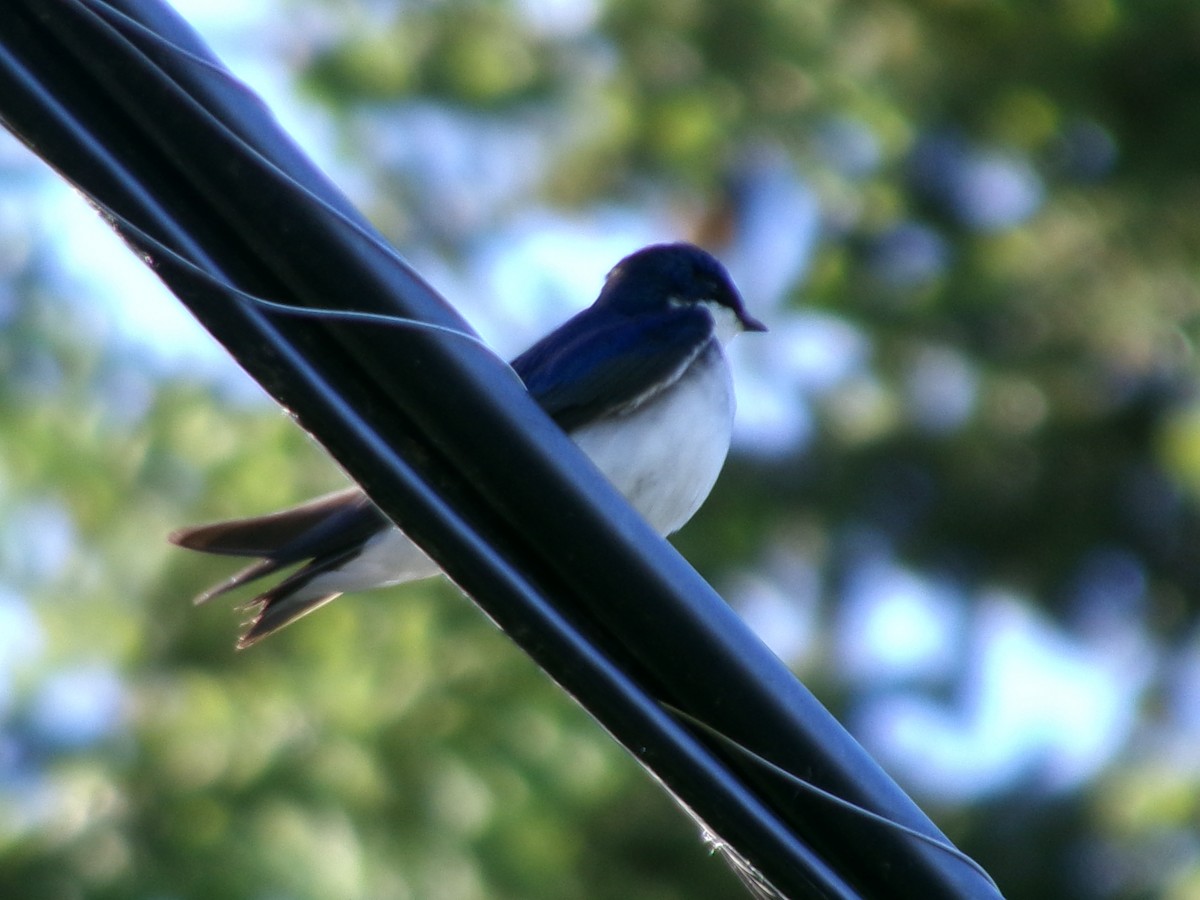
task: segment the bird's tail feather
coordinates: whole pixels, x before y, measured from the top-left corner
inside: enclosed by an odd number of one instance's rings
[[[351,487],[315,499],[299,505],[260,516],[221,521],[178,529],[167,536],[170,542],[185,548],[214,554],[265,558],[293,562],[318,555],[332,542],[345,543],[358,539],[384,526],[387,521],[357,487]]]
[[[240,650],[246,648],[340,596],[342,591],[332,589],[322,582],[321,576],[342,567],[359,554],[361,548],[355,548],[340,554],[313,561],[300,568],[278,584],[249,601],[244,607],[254,613],[237,645]]]
[[[221,596],[246,584],[267,576],[284,568],[288,564],[270,559],[260,559],[243,568],[227,579],[212,586],[196,596],[193,600],[194,605],[202,605],[215,598]]]
[[[292,508],[262,516],[182,528],[169,535],[170,542],[189,549],[216,554],[259,558],[241,570],[198,595],[193,602],[200,604],[293,565],[302,564],[296,571],[246,604],[254,614],[237,646],[245,648],[341,595],[319,576],[342,567],[360,554],[366,541],[391,524],[358,488],[348,488]]]
[[[265,638],[289,624],[341,596],[341,592],[330,592],[313,595],[301,592],[276,599],[264,599],[266,595],[261,595],[246,606],[257,611],[245,625],[245,630],[236,643],[237,649],[245,649]]]

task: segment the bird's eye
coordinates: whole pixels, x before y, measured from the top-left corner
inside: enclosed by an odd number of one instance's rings
[[[702,285],[702,299],[721,304],[726,304],[726,293],[720,284],[714,281],[705,281]]]

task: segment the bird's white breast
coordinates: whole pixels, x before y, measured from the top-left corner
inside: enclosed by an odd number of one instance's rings
[[[717,339],[707,345],[673,385],[630,411],[581,427],[570,436],[651,525],[662,534],[671,534],[688,521],[706,499],[722,468],[731,439],[735,405],[731,376]],[[438,567],[397,529],[391,527],[370,539],[359,556],[343,567],[315,578],[308,589],[318,593],[328,590],[350,591],[426,578],[438,572]]]
[[[664,534],[670,534],[687,522],[707,497],[722,468],[731,439],[735,405],[730,373],[717,340],[712,340],[671,387],[628,412],[581,427],[571,434],[576,443],[654,528]]]

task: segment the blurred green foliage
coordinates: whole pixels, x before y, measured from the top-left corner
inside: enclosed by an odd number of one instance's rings
[[[1003,586],[1065,634],[1145,678],[1117,747],[1087,781],[1056,790],[1019,769],[1002,785],[960,800],[918,795],[953,838],[990,868],[1009,897],[1200,898],[1200,698],[1199,634],[1200,426],[1194,347],[1200,306],[1200,7],[1190,0],[872,0],[868,2],[667,0],[371,2],[288,0],[276,27],[303,91],[337,123],[345,157],[377,188],[363,203],[398,240],[420,249],[427,240],[466,269],[481,238],[534,205],[587,215],[611,203],[667,205],[699,231],[737,240],[739,198],[730,181],[748,146],[776,146],[820,199],[821,242],[784,304],[834,315],[870,340],[868,366],[807,403],[816,436],[788,452],[734,458],[708,506],[677,543],[714,580],[766,565],[767,547],[800,547],[819,569],[822,599],[811,653],[795,662],[821,698],[849,720],[882,688],[844,677],[831,648],[856,534],[883,535],[907,566],[954,580],[969,617],[983,590]],[[49,234],[6,218],[0,322],[0,627],[0,896],[31,898],[692,898],[740,896],[735,878],[703,850],[694,827],[628,758],[450,587],[437,581],[334,604],[248,653],[233,654],[234,621],[225,607],[192,609],[185,600],[229,568],[171,550],[161,538],[178,523],[270,510],[335,486],[333,468],[285,416],[177,374],[160,380],[114,350],[54,265]],[[520,190],[454,230],[436,193],[369,140],[378,122],[422,104],[476,126],[525,126],[529,149],[497,163]],[[112,666],[124,691],[93,739],[73,743],[38,717],[44,682],[56,671]],[[969,374],[971,409],[944,424],[945,401],[922,413],[913,385],[930,360]],[[1114,551],[1145,584],[1124,607],[1076,589],[1088,560]],[[1027,202],[1004,217],[972,195],[962,167],[1007,179],[990,200]],[[955,673],[922,687],[939,700],[970,694],[968,649]],[[869,145],[858,164],[838,128],[847,125]]]

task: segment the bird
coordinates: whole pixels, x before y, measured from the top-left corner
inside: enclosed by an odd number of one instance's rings
[[[651,244],[625,257],[608,272],[597,299],[510,362],[534,401],[559,425],[656,531],[667,536],[682,527],[704,502],[717,479],[730,446],[735,406],[732,377],[723,348],[738,332],[766,332],[766,326],[750,315],[726,268],[710,253],[690,243]],[[244,605],[253,614],[237,644],[244,649],[345,593],[423,579],[438,574],[440,568],[377,508],[355,485],[267,515],[180,528],[168,536],[173,545],[205,553],[252,558],[256,561],[195,597],[197,605],[298,564],[297,568]]]

